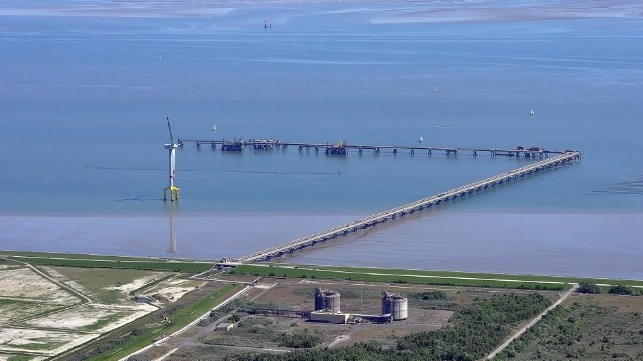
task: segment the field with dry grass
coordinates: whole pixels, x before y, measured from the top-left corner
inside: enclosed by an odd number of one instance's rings
[[[41,360],[57,355],[87,342],[158,309],[164,305],[178,299],[186,293],[200,286],[202,282],[178,278],[176,273],[132,270],[90,269],[59,267],[33,267],[28,264],[3,260],[0,264],[0,360]],[[134,301],[133,293],[154,295],[152,303],[138,303]]]

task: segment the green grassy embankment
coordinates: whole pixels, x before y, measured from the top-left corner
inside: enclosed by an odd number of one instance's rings
[[[132,269],[194,273],[199,273],[209,270],[212,266],[213,262],[209,261],[185,260],[171,260],[156,258],[144,258],[111,256],[89,255],[58,253],[24,252],[9,251],[0,251],[0,255],[8,259],[28,263],[37,266],[57,266],[70,267],[93,268]]]
[[[572,283],[586,282],[609,285],[618,284],[636,287],[643,287],[643,281],[582,278],[566,277],[478,273],[393,269],[375,268],[361,268],[328,266],[265,264],[259,265],[245,265],[239,266],[233,270],[234,274],[245,275],[302,278],[337,279],[357,281],[441,285],[458,286],[467,286],[545,290],[561,290],[568,289]]]

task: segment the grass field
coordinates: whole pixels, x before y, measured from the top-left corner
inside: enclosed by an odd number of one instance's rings
[[[13,356],[8,356],[7,361],[27,361],[31,360],[35,358],[35,356],[19,355],[11,355]],[[1,361],[3,359],[1,358],[0,358]],[[0,353],[0,357],[2,356]]]
[[[53,269],[68,278],[73,280],[78,284],[98,301],[102,303],[109,304],[119,303],[128,298],[130,288],[133,290],[141,288],[167,278],[174,275],[173,273],[159,272],[153,272],[135,269],[117,269],[117,270],[97,268],[65,267],[53,267]]]

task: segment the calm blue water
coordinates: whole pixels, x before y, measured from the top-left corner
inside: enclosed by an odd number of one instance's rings
[[[10,0],[0,3],[0,140],[4,150],[0,210],[0,248],[178,257],[217,258],[239,255],[524,165],[525,159],[415,154],[351,154],[345,158],[289,151],[229,153],[187,146],[177,152],[177,182],[182,198],[173,211],[177,224],[177,250],[168,245],[168,206],[160,200],[167,181],[166,116],[171,117],[175,137],[186,139],[274,138],[286,141],[336,142],[413,145],[421,135],[429,146],[512,148],[519,144],[556,150],[581,149],[583,162],[459,202],[391,227],[379,228],[335,246],[310,251],[285,261],[480,271],[544,273],[643,278],[641,234],[643,227],[643,159],[637,154],[643,127],[643,42],[640,4],[623,2],[608,7],[575,9],[572,1],[518,2],[507,8],[494,1],[464,3],[376,2],[259,4],[254,2],[210,4],[138,2],[132,3],[84,1],[67,4]],[[273,27],[263,29],[266,14]]]

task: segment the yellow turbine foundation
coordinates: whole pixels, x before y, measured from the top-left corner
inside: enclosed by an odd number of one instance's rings
[[[167,194],[169,190],[170,193],[170,199],[171,201],[175,201],[179,199],[179,196],[180,188],[173,186],[169,186],[165,188],[164,189],[164,201],[168,200],[167,199]]]

